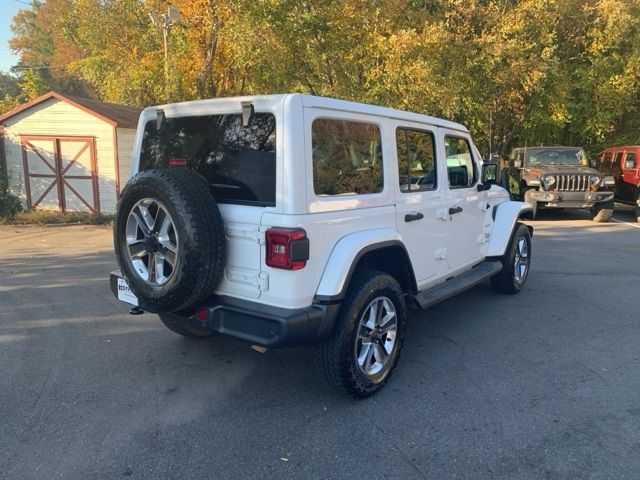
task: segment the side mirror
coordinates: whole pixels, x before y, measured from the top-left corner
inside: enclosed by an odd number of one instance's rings
[[[513,164],[514,168],[516,168],[518,169],[522,167],[522,163],[521,160],[514,160]]]
[[[497,183],[498,163],[483,163],[481,171],[481,184],[478,185],[478,191],[481,191],[490,189],[492,185]]]

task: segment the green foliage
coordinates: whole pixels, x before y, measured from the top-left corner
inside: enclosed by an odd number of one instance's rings
[[[165,0],[41,0],[19,12],[13,20],[11,45],[19,54],[22,67],[46,67],[23,73],[22,99],[42,89],[32,72],[37,71],[47,87],[69,93],[93,95],[104,100],[140,106],[163,102],[239,94],[296,91],[373,103],[445,117],[469,125],[483,153],[491,147],[504,153],[515,145],[549,143],[580,144],[593,151],[618,138],[640,106],[640,7],[638,0],[330,0],[172,0],[181,12],[181,20],[170,28],[167,63],[165,67],[162,30],[148,19],[167,11]],[[19,96],[0,92],[0,110]]]
[[[9,192],[8,185],[8,177],[0,166],[0,221],[12,218],[23,210],[22,204],[19,198]]]
[[[35,70],[26,70],[23,74],[19,84],[22,100],[27,101],[37,98],[45,93],[49,90],[47,83],[39,73]]]

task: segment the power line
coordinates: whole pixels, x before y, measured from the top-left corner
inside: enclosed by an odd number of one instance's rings
[[[28,5],[33,7],[37,5],[34,5],[33,3],[22,0],[12,0],[15,2],[27,5]]]

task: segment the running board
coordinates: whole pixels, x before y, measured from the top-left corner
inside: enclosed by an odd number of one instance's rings
[[[445,282],[427,290],[420,292],[413,297],[422,309],[427,308],[433,305],[456,295],[476,285],[486,279],[498,273],[502,270],[502,263],[498,260],[485,260],[470,270],[456,277],[453,277]]]

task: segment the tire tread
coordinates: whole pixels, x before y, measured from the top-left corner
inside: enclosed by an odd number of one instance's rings
[[[226,244],[224,224],[216,203],[210,192],[207,181],[200,175],[190,169],[179,167],[175,168],[142,171],[132,178],[123,191],[118,205],[114,227],[114,241],[119,264],[124,273],[123,263],[127,261],[121,251],[120,236],[128,215],[128,209],[122,208],[125,200],[131,197],[137,198],[138,190],[143,190],[147,187],[156,188],[166,192],[175,208],[179,211],[183,221],[189,232],[189,238],[180,240],[187,245],[185,256],[185,260],[181,274],[181,282],[173,289],[160,296],[153,296],[137,287],[135,280],[129,284],[135,294],[142,299],[142,308],[150,308],[177,311],[190,309],[211,295],[222,277],[226,260]]]

